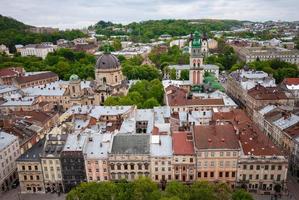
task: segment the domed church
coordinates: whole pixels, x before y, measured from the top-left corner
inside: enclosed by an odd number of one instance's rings
[[[111,54],[108,48],[106,48],[104,53],[97,60],[95,68],[95,84],[94,88],[97,93],[100,93],[100,102],[103,103],[105,99],[109,96],[114,95],[112,96],[121,95],[126,95],[128,90],[128,81],[124,80],[124,78],[121,71],[121,65],[117,57]]]

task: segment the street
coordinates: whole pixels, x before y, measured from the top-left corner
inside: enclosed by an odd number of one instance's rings
[[[0,196],[0,200],[42,200],[63,200],[66,198],[66,194],[61,194],[59,197],[55,192],[54,194],[50,193],[42,194],[19,194],[20,188],[19,190],[19,186],[18,188],[11,190],[1,195]]]

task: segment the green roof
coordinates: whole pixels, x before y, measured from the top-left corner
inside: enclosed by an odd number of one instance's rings
[[[195,48],[200,48],[201,46],[200,33],[197,31],[195,31],[192,43],[192,47]]]

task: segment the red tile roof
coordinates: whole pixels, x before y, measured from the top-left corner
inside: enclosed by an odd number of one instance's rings
[[[187,92],[185,89],[181,88],[171,85],[166,88],[166,92],[169,106],[178,106],[197,105],[220,105],[218,106],[224,105],[224,103],[223,99],[209,99],[191,98],[187,98],[188,93]]]
[[[299,136],[299,123],[296,123],[296,124],[284,130],[289,136],[295,139],[296,138]]]
[[[27,76],[17,77],[16,80],[19,84],[27,83],[29,82],[41,80],[51,78],[57,78],[58,80],[58,75],[52,72],[47,72],[43,73],[37,74]]]
[[[13,70],[14,69],[8,68],[3,68],[5,69],[1,69],[0,72],[0,78],[5,77],[14,77],[18,76],[19,73],[18,72]]]
[[[187,135],[192,133],[188,132],[173,132],[172,138],[173,144],[173,153],[176,155],[193,155],[194,153],[193,141],[186,138],[188,138]]]
[[[285,78],[283,81],[284,84],[289,85],[299,85],[299,78]]]
[[[249,90],[248,91],[248,95],[257,100],[273,100],[282,99],[286,99],[288,98],[286,95],[280,88],[276,87],[265,87],[261,85],[256,85],[255,87]]]
[[[235,130],[232,124],[228,124],[220,125],[215,124],[213,125],[208,125],[204,126],[200,125],[194,127],[194,139],[196,148],[201,149],[240,149],[240,145],[239,144],[237,135]]]
[[[240,109],[236,109],[226,113],[214,113],[213,119],[215,123],[223,121],[230,121],[239,131],[238,137],[245,155],[271,156],[276,155],[283,155],[280,149],[276,147],[270,139],[263,133],[259,129],[250,119],[244,111]]]

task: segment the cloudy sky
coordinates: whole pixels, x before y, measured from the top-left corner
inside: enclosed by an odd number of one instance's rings
[[[152,19],[171,19],[175,18],[190,19],[208,18],[219,19],[236,19],[257,21],[276,20],[291,20],[289,21],[299,20],[299,0],[0,0],[0,14],[13,17],[27,24],[38,26],[47,26],[58,27],[63,29],[68,28],[79,28],[86,27],[100,20],[124,23]]]

